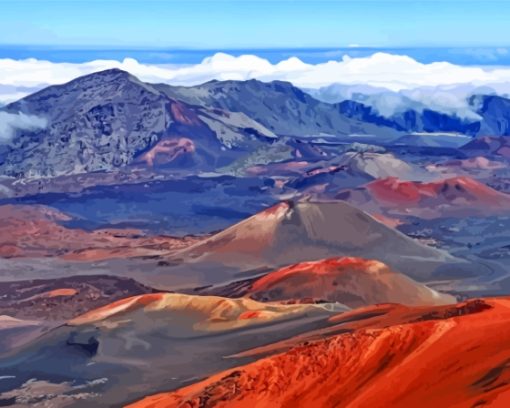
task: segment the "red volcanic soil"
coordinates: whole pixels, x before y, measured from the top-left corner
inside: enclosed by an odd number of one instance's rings
[[[172,162],[181,156],[195,152],[195,145],[189,138],[174,138],[172,139],[166,139],[159,142],[148,151],[141,156],[137,161],[145,162],[149,166],[167,164]]]
[[[333,320],[348,332],[306,341],[285,352],[267,357],[252,363],[217,374],[205,380],[172,392],[158,394],[129,405],[130,408],[211,407],[280,407],[284,408],[315,407],[391,407],[395,408],[464,407],[510,407],[510,348],[510,298],[471,301],[457,305],[413,308],[395,305],[375,306],[340,315]]]
[[[195,126],[203,125],[196,113],[192,110],[186,105],[179,101],[172,101],[170,108],[170,112],[173,119],[177,122],[181,124]]]
[[[353,308],[371,304],[391,302],[413,305],[434,305],[454,303],[456,299],[452,296],[439,293],[403,275],[392,270],[382,262],[352,257],[341,257],[309,262],[304,262],[289,266],[270,273],[252,283],[246,295],[256,300],[269,301],[275,301],[301,299],[315,299],[341,303]]]
[[[376,180],[365,185],[365,189],[375,201],[388,206],[397,207],[435,207],[443,205],[454,205],[458,208],[463,207],[468,210],[482,211],[493,210],[510,210],[510,196],[499,192],[469,177],[455,177],[427,183],[423,182],[404,181],[391,177],[389,178]]]
[[[43,297],[50,298],[61,297],[67,297],[74,296],[78,294],[78,290],[71,288],[59,288],[61,289],[56,289],[46,292],[43,293],[38,296]]]
[[[143,232],[138,230],[102,229],[90,232],[75,228],[68,228],[60,223],[71,220],[69,216],[49,207],[38,205],[5,205],[0,207],[0,257],[34,257],[61,256],[67,259],[88,261],[121,257],[128,257],[153,254],[186,247],[199,240],[195,237],[176,238],[164,236],[145,236]]]

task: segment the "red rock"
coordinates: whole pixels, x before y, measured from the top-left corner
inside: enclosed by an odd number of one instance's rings
[[[213,376],[208,379],[172,392],[157,394],[130,405],[129,408],[214,407],[296,407],[391,407],[395,408],[456,407],[507,407],[510,403],[510,372],[508,366],[510,359],[510,298],[499,298],[467,302],[454,306],[412,308],[390,305],[377,306],[337,316],[337,323],[350,332],[300,344],[290,350]]]
[[[140,162],[144,162],[151,167],[157,164],[167,164],[172,162],[181,156],[195,152],[195,146],[192,140],[185,138],[173,138],[171,139],[165,139],[159,142],[148,151],[141,156],[138,160]]]
[[[501,213],[510,211],[510,195],[497,191],[486,185],[469,177],[462,176],[429,182],[404,181],[393,177],[376,180],[365,185],[360,191],[366,192],[365,200],[375,203],[387,210],[400,210],[413,215],[425,214],[432,212],[444,215],[463,216],[474,214]],[[357,200],[353,197],[348,200]]]
[[[432,305],[454,303],[455,297],[439,293],[399,273],[392,270],[382,262],[360,258],[346,257],[340,257],[300,263],[276,270],[253,282],[246,295],[258,300],[271,301],[281,301],[297,299],[315,299],[341,303],[351,307],[358,307],[376,303],[394,302],[410,305]]]

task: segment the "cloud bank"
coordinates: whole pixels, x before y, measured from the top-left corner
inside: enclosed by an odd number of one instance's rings
[[[351,89],[377,89],[381,92],[371,92],[373,102],[381,112],[402,109],[412,101],[420,106],[434,107],[467,115],[471,114],[465,102],[466,96],[481,89],[489,93],[509,94],[510,90],[510,67],[480,67],[455,65],[447,62],[421,63],[407,56],[382,53],[376,53],[367,57],[354,58],[345,56],[341,59],[317,64],[307,64],[295,57],[273,64],[267,60],[254,55],[232,56],[221,52],[193,65],[159,65],[143,64],[129,58],[122,61],[100,60],[77,64],[69,63],[57,63],[32,59],[22,60],[0,59],[0,103],[14,100],[31,90],[69,81],[79,76],[111,68],[119,68],[127,71],[147,82],[157,82],[175,85],[194,85],[214,79],[223,80],[245,80],[255,78],[265,81],[285,80],[303,88],[316,90],[336,84],[342,91],[332,97],[333,90],[329,91],[329,99],[342,100],[344,94],[354,93]],[[317,91],[316,96],[321,97],[322,93]]]
[[[37,116],[20,113],[9,113],[0,111],[0,143],[5,143],[10,141],[18,129],[23,130],[34,130],[46,128],[47,124],[46,119]]]

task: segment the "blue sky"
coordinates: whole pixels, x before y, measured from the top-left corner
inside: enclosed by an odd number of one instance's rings
[[[450,46],[457,47],[494,46],[510,46],[508,19],[510,15],[510,1],[471,1],[467,0],[447,1],[383,1],[334,1],[251,1],[245,0],[229,1],[161,0],[157,1],[89,0],[46,1],[0,0],[0,45],[13,44],[46,45],[80,47],[88,46],[209,48],[214,49],[245,48],[261,48],[344,47],[351,45],[382,47],[395,47]]]

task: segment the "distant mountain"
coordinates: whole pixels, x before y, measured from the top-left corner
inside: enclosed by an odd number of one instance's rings
[[[403,136],[394,141],[392,145],[399,146],[433,148],[449,148],[456,149],[471,141],[472,137],[455,133],[425,133],[415,132]]]
[[[483,119],[480,123],[480,128],[477,134],[483,136],[487,135],[492,136],[510,136],[510,99],[495,95],[474,95],[469,100],[470,104]]]
[[[1,156],[0,169],[3,174],[24,176],[35,175],[49,176],[69,173],[108,170],[128,164],[135,154],[158,140],[172,121],[167,100],[151,87],[146,85],[127,73],[119,70],[111,70],[79,78],[63,85],[49,87],[5,107],[10,112],[23,112],[47,118],[48,128],[34,132],[20,131]]]
[[[404,91],[395,93],[382,88],[378,88],[362,85],[351,87],[344,86],[339,83],[328,87],[317,90],[308,90],[310,94],[320,100],[336,103],[340,108],[341,112],[350,117],[369,123],[373,123],[411,132],[424,132],[431,133],[446,132],[459,133],[474,136],[510,136],[510,98],[496,95],[475,94],[467,98],[465,106],[460,113],[446,112],[431,108],[424,103],[414,99],[412,93]],[[446,90],[441,91],[456,94],[456,89]],[[465,94],[465,90],[460,93]]]
[[[194,173],[201,171],[213,171],[228,165],[254,151],[262,145],[271,143],[280,135],[304,136],[321,134],[342,135],[365,133],[386,135],[396,133],[393,129],[383,128],[351,119],[339,112],[336,106],[317,101],[289,83],[281,82],[263,83],[255,80],[243,82],[210,82],[200,86],[188,88],[146,84],[124,71],[113,69],[84,76],[62,85],[49,87],[3,108],[7,112],[15,113],[20,112],[44,118],[47,122],[47,128],[36,130],[18,130],[11,142],[0,146],[0,174],[21,177],[53,176],[111,170],[129,165],[160,166],[192,169]]]
[[[409,164],[390,153],[360,152],[348,151],[328,161],[315,162],[315,166],[310,165],[305,172],[297,165],[302,162],[295,162],[293,167],[301,170],[301,174],[286,183],[285,186],[296,190],[305,195],[330,197],[341,189],[356,187],[378,178],[393,176],[410,177],[419,177],[420,173],[417,167]],[[289,165],[294,163],[285,163]]]
[[[167,85],[153,85],[159,90],[171,97],[193,105],[198,105],[222,109],[234,112],[241,112],[263,125],[278,135],[299,136],[309,136],[325,134],[330,135],[375,134],[383,137],[397,134],[394,129],[385,124],[365,122],[362,118],[353,117],[346,115],[338,104],[330,104],[319,101],[288,82],[280,81],[275,81],[267,83],[256,80],[246,81],[211,81],[204,84],[192,87],[174,87]]]
[[[447,216],[455,217],[478,216],[510,213],[510,195],[495,190],[480,182],[466,176],[462,176],[429,182],[418,182],[402,180],[395,177],[376,180],[356,189],[348,190],[339,193],[336,198],[345,200],[350,203],[372,211],[384,210],[403,215],[411,215],[426,218],[435,218]]]
[[[416,110],[408,110],[385,118],[378,114],[375,109],[353,101],[345,101],[340,103],[342,112],[351,118],[355,117],[369,123],[377,123],[397,129],[415,132],[423,132],[436,133],[447,132],[458,133],[473,136],[510,136],[510,98],[494,95],[474,95],[467,99],[467,104],[475,115],[479,115],[479,119],[463,118],[456,115],[438,112],[430,109]]]
[[[431,133],[440,132],[453,132],[471,135],[475,135],[479,132],[480,124],[471,120],[464,119],[457,116],[426,109],[420,111],[411,109],[400,113],[396,113],[388,117],[378,113],[376,109],[358,102],[348,100],[338,103],[340,112],[351,118],[355,118],[363,122],[375,124],[379,126],[387,126],[399,131],[408,132],[427,132]]]
[[[475,96],[469,100],[481,120],[470,120],[430,110],[410,110],[387,117],[380,114],[373,108],[362,103],[349,100],[333,104],[320,101],[287,82],[275,81],[267,83],[255,80],[243,81],[211,81],[201,85],[188,87],[144,83],[128,73],[117,69],[113,69],[84,76],[65,84],[49,87],[6,106],[2,110],[11,113],[22,113],[42,118],[48,123],[44,129],[18,129],[11,140],[0,145],[0,174],[25,178],[54,176],[113,170],[127,166],[168,167],[196,173],[202,171],[217,171],[245,159],[252,153],[284,136],[303,138],[308,136],[323,137],[371,136],[387,143],[409,132],[451,132],[472,135],[510,135],[508,123],[510,112],[510,100],[494,96]]]
[[[34,131],[18,131],[13,140],[8,144],[0,147],[0,173],[15,176],[51,176],[98,171],[108,171],[131,164],[138,158],[147,164],[162,163],[167,165],[177,159],[179,168],[190,167],[202,169],[212,169],[224,165],[237,158],[239,154],[236,150],[249,152],[263,140],[270,141],[276,138],[275,134],[241,113],[230,113],[217,109],[213,110],[189,105],[169,97],[152,86],[121,70],[113,69],[81,77],[63,85],[49,87],[5,107],[7,112],[21,112],[45,118],[48,123],[47,128]]]

